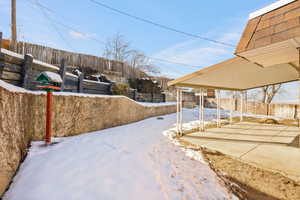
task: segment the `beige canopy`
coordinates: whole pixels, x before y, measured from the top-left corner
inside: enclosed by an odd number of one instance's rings
[[[169,86],[175,85],[176,86],[182,87],[201,88],[199,87],[232,90],[244,90],[251,89],[273,84],[289,82],[299,80],[299,77],[297,69],[297,63],[290,63],[273,65],[268,67],[262,67],[261,65],[253,63],[243,58],[239,57],[235,57],[220,63],[174,80],[168,83]]]

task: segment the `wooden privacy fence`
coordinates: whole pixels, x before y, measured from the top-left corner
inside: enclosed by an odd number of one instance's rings
[[[37,90],[37,84],[35,81],[36,77],[43,71],[48,71],[55,72],[60,74],[63,80],[62,91],[75,92],[95,94],[111,94],[111,83],[100,82],[88,80],[83,79],[83,73],[79,77],[77,76],[66,72],[67,64],[66,66],[66,61],[64,58],[60,63],[60,67],[45,63],[38,60],[34,59],[32,55],[28,54],[24,55],[18,54],[5,49],[0,48],[0,79],[5,81],[16,86],[22,87],[26,89]],[[1,44],[1,34],[0,32],[0,46]]]
[[[298,104],[285,104],[275,103],[269,104],[258,102],[249,102],[244,101],[243,109],[245,113],[260,115],[272,116],[290,119],[298,119],[299,113],[299,108],[300,108]],[[231,108],[231,99],[220,99],[221,108],[226,110],[230,110]],[[236,111],[240,111],[240,100],[236,100],[234,104],[234,108],[232,108]],[[211,105],[215,104],[216,100],[214,99],[208,99],[208,100],[210,104]]]
[[[31,54],[35,58],[46,63],[54,65],[59,66],[62,59],[65,59],[69,66],[73,66],[80,67],[84,72],[88,68],[98,71],[99,73],[103,73],[106,71],[111,71],[118,72],[127,79],[132,78],[137,78],[140,74],[139,70],[130,66],[125,63],[111,60],[100,57],[89,55],[70,52],[56,49],[39,45],[21,42],[18,42],[17,47],[17,53],[22,54]]]

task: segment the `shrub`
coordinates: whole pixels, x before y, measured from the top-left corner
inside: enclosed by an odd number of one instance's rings
[[[129,86],[126,84],[113,84],[112,89],[112,90],[113,95],[122,95],[127,96],[129,91]]]

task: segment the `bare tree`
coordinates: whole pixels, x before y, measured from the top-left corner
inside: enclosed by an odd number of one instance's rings
[[[132,50],[131,60],[130,64],[132,67],[137,69],[149,75],[155,75],[160,74],[160,72],[158,68],[154,65],[152,64],[150,59],[143,54],[143,53],[136,50],[134,50],[133,52]]]
[[[282,84],[276,84],[278,85],[274,85],[264,86],[262,89],[262,103],[265,103],[270,104],[274,98],[276,94],[278,94],[279,93],[281,88],[282,88]]]
[[[111,39],[107,40],[104,51],[103,56],[111,60],[113,60],[126,63],[134,69],[135,69],[149,75],[156,75],[160,73],[157,67],[151,64],[151,62],[149,58],[143,53],[137,50],[131,48],[130,43],[126,40],[124,36],[118,33]]]
[[[109,59],[121,62],[127,62],[129,58],[131,55],[132,51],[130,48],[130,44],[129,42],[125,40],[124,36],[118,33],[112,38],[107,40],[105,46],[103,56]]]

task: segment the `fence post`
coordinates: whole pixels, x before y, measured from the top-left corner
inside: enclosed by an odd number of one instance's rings
[[[135,88],[134,91],[133,100],[136,100],[137,93],[136,95],[137,91]]]
[[[151,96],[151,101],[153,104],[154,100],[154,93],[152,91]]]
[[[28,54],[27,53],[24,57],[24,60],[22,68],[22,87],[26,89],[29,89],[31,84],[31,80],[29,80],[33,77],[31,77],[32,69],[33,58],[32,55]]]
[[[78,85],[78,93],[82,93],[83,91],[83,83],[84,75],[82,72],[79,76]]]
[[[66,68],[66,60],[64,57],[61,61],[61,65],[59,71],[59,75],[61,76],[63,83],[62,81],[61,90],[62,92],[64,89],[64,83],[66,71],[67,66]]]
[[[1,78],[3,73],[4,67],[4,56],[1,51],[2,47],[2,32],[0,32],[0,78]]]

